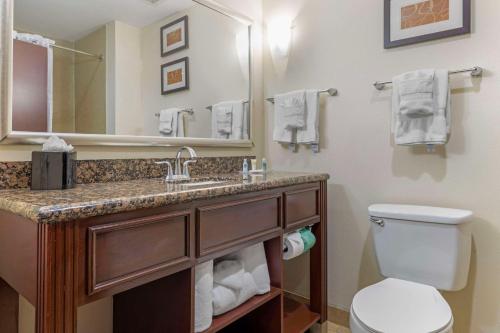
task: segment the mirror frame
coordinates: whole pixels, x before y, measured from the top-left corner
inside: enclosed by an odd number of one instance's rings
[[[254,117],[253,82],[252,77],[253,61],[252,32],[253,20],[212,0],[191,0],[194,2],[247,25],[249,37],[249,75],[250,127],[249,140],[227,140],[207,138],[169,138],[158,136],[142,136],[91,134],[65,133],[26,132],[12,130],[12,98],[13,76],[12,62],[13,56],[13,14],[14,0],[0,0],[0,54],[1,58],[0,73],[0,144],[43,144],[51,135],[56,135],[74,145],[101,146],[182,146],[186,145],[198,147],[236,147],[249,148],[254,146],[253,139],[254,131],[253,127]]]

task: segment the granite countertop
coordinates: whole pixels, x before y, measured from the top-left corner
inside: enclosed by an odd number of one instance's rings
[[[0,209],[25,217],[36,223],[52,223],[68,221],[147,208],[153,208],[229,195],[259,191],[285,186],[322,181],[330,177],[326,174],[297,173],[285,172],[271,172],[264,176],[251,176],[249,180],[245,181],[238,175],[218,176],[219,184],[211,185],[198,185],[190,188],[184,184],[169,184],[161,179],[147,179],[107,183],[99,183],[79,185],[75,189],[51,191],[33,191],[26,189],[0,190]]]

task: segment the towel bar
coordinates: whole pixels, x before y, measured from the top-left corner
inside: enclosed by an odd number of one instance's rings
[[[462,73],[470,72],[472,77],[478,77],[482,76],[483,72],[483,68],[478,66],[477,66],[470,68],[451,71],[449,73],[450,75]],[[392,81],[388,81],[380,82],[378,81],[373,84],[376,89],[379,90],[383,90],[387,85],[392,84]]]
[[[190,114],[190,115],[194,114],[194,109],[192,108],[186,108],[188,109],[184,109],[180,110],[180,112],[184,112]],[[155,117],[159,118],[160,117],[160,113],[155,113]]]
[[[210,106],[206,107],[207,110],[212,111],[213,110],[213,106]],[[245,101],[242,103],[246,104],[249,104],[249,101]]]
[[[319,93],[322,94],[328,93],[331,96],[336,96],[338,94],[338,90],[333,88],[329,88],[329,89],[320,90]],[[266,101],[267,101],[274,104],[275,100],[274,98],[267,98]]]

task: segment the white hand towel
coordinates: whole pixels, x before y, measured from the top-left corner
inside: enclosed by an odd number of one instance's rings
[[[213,313],[213,302],[212,298],[213,280],[213,261],[209,261],[195,267],[195,332],[202,332],[209,328],[212,323]]]
[[[160,111],[159,124],[159,132],[162,134],[167,135],[171,135],[174,129],[174,118],[178,116],[177,115],[178,109],[172,108],[170,109],[162,110]]]
[[[296,139],[296,130],[305,126],[306,122],[306,93],[304,89],[283,94],[279,94],[274,97],[275,104],[274,105],[274,120],[273,139],[275,142],[286,143],[295,143]]]
[[[279,94],[275,96],[275,112],[280,112],[283,123],[282,125],[286,128],[291,130],[304,127],[306,123],[306,94],[305,90],[300,90],[283,94]]]
[[[400,104],[399,114],[413,118],[423,117],[433,115],[435,110],[434,103],[434,90],[435,70],[421,70],[413,72],[407,73],[395,78],[396,85],[398,85]]]
[[[270,279],[266,256],[264,245],[263,243],[258,243],[258,244],[248,247],[233,254],[227,256],[224,258],[240,260],[243,265],[244,271],[251,274],[255,283],[257,287],[257,294],[261,295],[270,292]]]
[[[433,85],[433,112],[429,115],[421,115],[417,117],[413,114],[408,115],[401,113],[401,91],[400,76],[394,78],[392,105],[392,131],[394,135],[395,143],[399,145],[442,145],[447,143],[451,124],[451,96],[449,82],[449,75],[447,70],[435,70]]]
[[[233,103],[224,102],[213,105],[212,110],[212,137],[219,139],[228,139],[230,134],[232,133],[233,113]]]
[[[319,94],[319,90],[306,90],[306,101],[307,113],[306,122],[305,127],[297,129],[297,143],[302,144],[318,144],[320,140],[319,127],[320,105]]]
[[[294,232],[289,234],[284,237],[284,244],[285,249],[283,255],[283,259],[285,260],[289,260],[299,256],[304,252],[304,243],[301,236],[299,232]]]
[[[159,126],[159,131],[163,136],[172,137],[185,137],[184,122],[184,114],[182,109],[178,108],[171,108],[160,111]]]

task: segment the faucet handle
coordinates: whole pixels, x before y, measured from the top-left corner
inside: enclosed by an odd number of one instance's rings
[[[168,181],[170,181],[174,179],[172,168],[172,166],[171,162],[167,161],[158,161],[160,162],[155,162],[155,164],[160,165],[167,165],[167,175],[165,179]]]
[[[190,178],[189,168],[189,164],[195,163],[198,161],[195,159],[191,159],[193,160],[188,160],[183,163],[183,175],[186,177]]]

